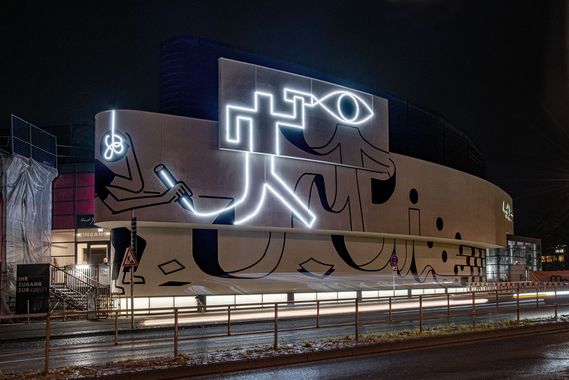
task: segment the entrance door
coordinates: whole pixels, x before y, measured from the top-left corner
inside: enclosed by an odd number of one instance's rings
[[[88,243],[89,251],[89,256],[88,263],[92,265],[101,264],[105,263],[106,259],[108,259],[108,253],[109,243]]]
[[[78,253],[78,257],[77,264],[89,264],[93,265],[102,264],[105,262],[105,258],[108,259],[109,249],[109,242],[102,242],[94,242],[78,243],[77,246]]]

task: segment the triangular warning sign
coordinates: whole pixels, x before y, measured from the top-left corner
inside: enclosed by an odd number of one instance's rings
[[[122,266],[125,267],[133,267],[138,266],[138,262],[131,247],[127,248],[127,249],[123,258]]]

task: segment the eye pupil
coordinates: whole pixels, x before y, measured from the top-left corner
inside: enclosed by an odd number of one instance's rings
[[[355,120],[358,116],[359,112],[359,107],[357,103],[357,99],[352,95],[348,93],[344,93],[338,98],[337,105],[338,111],[340,116],[347,122],[351,122]]]

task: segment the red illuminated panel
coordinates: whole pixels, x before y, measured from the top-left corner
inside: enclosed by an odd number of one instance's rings
[[[75,228],[75,216],[73,215],[55,215],[53,216],[52,225],[52,229],[71,229]]]
[[[94,199],[94,188],[92,187],[78,187],[77,190],[77,200],[79,201],[86,200],[93,201]]]
[[[92,201],[83,201],[77,202],[77,211],[76,209],[77,214],[93,214],[94,212],[94,201],[90,200]]]
[[[61,174],[54,180],[53,185],[54,188],[69,187],[74,187],[75,185],[75,175],[73,174]]]

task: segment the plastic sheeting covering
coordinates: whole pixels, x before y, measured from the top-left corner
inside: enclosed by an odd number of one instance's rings
[[[3,253],[2,272],[3,279],[0,308],[0,312],[4,314],[8,312],[8,301],[11,297],[15,297],[15,289],[17,264],[50,263],[52,196],[52,182],[57,175],[57,170],[33,160],[17,155],[2,158],[2,181],[5,237]]]

